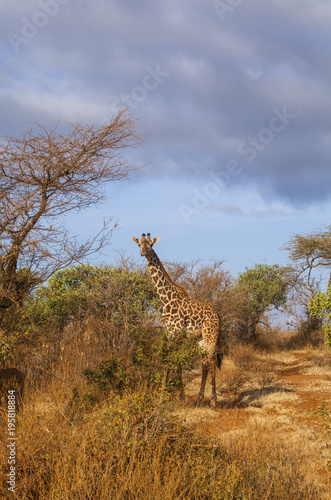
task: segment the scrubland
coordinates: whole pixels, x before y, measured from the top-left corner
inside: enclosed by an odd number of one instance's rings
[[[7,437],[7,411],[4,405],[1,409],[1,498],[38,499],[228,499],[325,499],[331,498],[331,354],[325,346],[301,345],[295,333],[274,332],[260,339],[260,345],[234,344],[226,355],[218,379],[218,405],[210,407],[208,390],[201,406],[197,408],[195,404],[200,374],[199,358],[195,355],[185,356],[190,346],[172,346],[150,338],[160,339],[157,329],[137,327],[133,333],[122,335],[121,357],[105,334],[106,326],[95,319],[84,323],[71,325],[60,339],[51,342],[50,337],[28,352],[25,345],[17,355],[16,364],[28,374],[23,407],[16,415],[16,493],[9,492],[6,481],[8,449],[5,444]],[[181,400],[176,390],[175,379],[167,384],[163,376],[165,365],[171,370],[171,347],[184,362],[185,398]]]

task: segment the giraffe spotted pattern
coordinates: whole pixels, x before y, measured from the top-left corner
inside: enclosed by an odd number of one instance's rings
[[[140,249],[140,254],[146,258],[149,270],[154,286],[162,304],[163,310],[161,321],[164,328],[169,331],[169,335],[173,335],[184,330],[189,337],[199,340],[199,344],[202,350],[206,355],[202,363],[202,375],[200,388],[198,396],[198,404],[203,399],[208,372],[210,371],[212,391],[211,403],[215,405],[217,401],[216,388],[216,366],[220,367],[222,356],[219,352],[220,334],[220,319],[216,312],[210,305],[190,299],[185,289],[179,285],[175,284],[168,275],[158,257],[152,247],[159,241],[159,237],[155,237],[152,241],[149,232],[147,235],[143,234],[141,240],[135,237],[131,237],[135,244],[139,245]]]

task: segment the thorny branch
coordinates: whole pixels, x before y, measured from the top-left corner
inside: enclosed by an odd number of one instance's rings
[[[69,265],[101,250],[109,241],[112,230],[116,226],[111,219],[105,220],[98,234],[83,242],[79,242],[76,237],[69,234],[64,225],[66,214],[85,211],[89,206],[96,206],[105,200],[105,187],[107,183],[127,178],[129,173],[133,169],[122,156],[122,151],[127,148],[137,148],[142,142],[142,136],[137,123],[125,110],[121,110],[111,122],[102,126],[86,126],[79,124],[57,124],[52,130],[40,124],[32,124],[30,129],[20,138],[6,136],[0,139],[0,207],[1,211],[0,232],[0,265],[2,292],[9,292],[15,281],[15,275],[18,269],[27,268],[41,281],[47,279],[54,271]]]

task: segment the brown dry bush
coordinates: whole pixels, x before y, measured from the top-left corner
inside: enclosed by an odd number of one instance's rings
[[[251,379],[251,374],[242,370],[242,369],[235,366],[228,367],[223,367],[221,376],[222,386],[222,395],[231,403],[238,402],[245,386]]]
[[[314,363],[318,366],[324,367],[331,368],[331,352],[329,348],[327,347],[326,346],[325,350],[322,355],[314,357]]]
[[[254,383],[256,383],[259,388],[264,389],[269,387],[277,383],[280,378],[280,374],[279,370],[275,367],[275,363],[268,359],[261,359],[254,368],[254,374],[253,379]]]
[[[239,402],[244,393],[245,389],[257,388],[262,389],[269,387],[278,382],[280,375],[274,362],[260,352],[252,344],[237,344],[230,349],[228,357],[230,364],[226,364],[222,369],[221,373],[222,389],[222,395],[231,402]]]
[[[252,379],[254,366],[256,358],[256,353],[253,346],[244,344],[237,344],[232,346],[227,357],[231,364],[223,366],[221,371],[222,391],[224,397],[231,402],[234,402],[240,399],[240,396],[245,386],[250,383]]]
[[[274,326],[272,327],[260,325],[257,329],[257,335],[254,341],[254,346],[259,350],[268,353],[273,353],[281,351],[286,348],[287,340],[290,334],[289,331],[278,326]]]
[[[257,356],[257,352],[253,345],[249,344],[237,344],[230,349],[229,356],[236,366],[244,371],[248,372],[252,371],[256,363]]]
[[[292,334],[288,336],[287,341],[284,347],[288,350],[302,349],[307,348],[312,349],[320,347],[324,344],[325,340],[325,334],[324,329],[320,326],[311,325],[311,323],[305,320],[299,322],[297,327]]]

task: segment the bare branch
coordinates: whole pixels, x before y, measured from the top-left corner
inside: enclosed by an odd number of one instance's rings
[[[81,260],[99,251],[109,242],[112,229],[110,220],[105,222],[99,233],[84,242],[78,242],[77,238],[69,235],[63,224],[63,216],[71,212],[81,212],[92,206],[97,206],[106,199],[105,188],[107,183],[125,179],[133,169],[123,157],[123,151],[128,148],[135,148],[142,143],[142,136],[137,123],[125,110],[121,110],[114,119],[104,126],[86,126],[79,124],[57,124],[52,130],[40,124],[32,124],[29,130],[20,138],[6,136],[0,139],[0,206],[1,211],[0,234],[0,270],[6,278],[1,285],[6,288],[15,277],[16,269],[24,267],[31,269],[43,280],[56,270]]]

